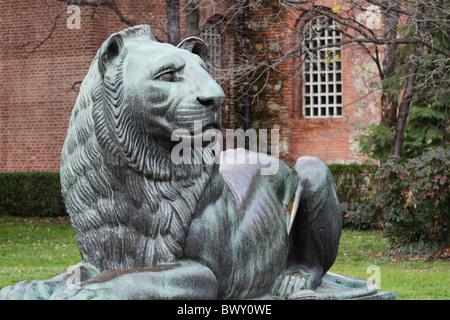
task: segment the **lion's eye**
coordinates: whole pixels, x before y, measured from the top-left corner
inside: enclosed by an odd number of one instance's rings
[[[155,79],[158,80],[166,82],[175,82],[176,80],[176,72],[172,70],[168,71],[166,71],[156,76]]]

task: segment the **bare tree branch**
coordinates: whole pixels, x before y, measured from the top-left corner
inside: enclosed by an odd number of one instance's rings
[[[339,14],[336,14],[326,8],[314,5],[315,1],[280,0],[281,3],[290,8],[305,12],[311,12],[317,14],[323,15],[335,21],[341,25],[352,29],[357,32],[358,36],[353,38],[347,42],[368,42],[376,44],[386,44],[390,43],[403,44],[419,42],[433,50],[438,52],[450,58],[450,50],[444,48],[422,37],[400,38],[393,38],[375,37],[371,29],[356,21],[353,15],[346,18]],[[403,9],[394,2],[394,3],[386,1],[366,0],[366,2],[376,5],[385,10],[389,10],[414,18],[417,14],[417,10]],[[356,8],[363,9],[360,4],[361,1],[348,1],[346,2],[354,6],[351,8]]]
[[[52,25],[49,31],[44,38],[31,40],[20,46],[22,47],[19,48],[24,49],[29,45],[33,43],[37,43],[32,49],[23,56],[20,58],[25,59],[27,58],[32,54],[42,45],[51,37],[54,31],[57,24],[58,19],[66,12],[66,9],[64,9],[56,16],[55,17]]]
[[[117,16],[121,22],[130,26],[136,25],[136,23],[130,20],[125,18],[117,7],[114,1],[84,1],[62,0],[58,0],[59,3],[70,5],[84,6],[93,8],[93,15],[95,10],[99,7],[106,7],[112,10]],[[24,59],[28,58],[32,54],[48,40],[50,39],[54,32],[59,19],[63,14],[67,12],[67,8],[64,8],[55,16],[52,25],[50,29],[45,36],[41,39],[34,39],[27,42],[20,46],[20,49],[24,49],[34,43],[38,43],[33,46],[33,48],[20,58]]]

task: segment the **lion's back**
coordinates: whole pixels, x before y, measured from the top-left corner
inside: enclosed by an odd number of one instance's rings
[[[264,186],[275,189],[275,195],[282,205],[288,205],[293,194],[293,190],[289,184],[291,177],[291,170],[284,162],[273,156],[267,154],[254,152],[238,148],[240,149],[229,149],[221,153],[220,164],[220,171],[223,177],[225,184],[238,208],[242,207],[244,203],[258,191],[257,188]]]

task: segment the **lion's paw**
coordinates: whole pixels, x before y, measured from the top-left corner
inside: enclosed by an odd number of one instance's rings
[[[34,280],[32,281],[23,281],[19,282],[13,286],[8,286],[1,289],[0,294],[0,300],[43,300],[48,298],[51,294],[53,288],[43,281]]]
[[[66,286],[55,292],[50,298],[52,300],[118,300],[119,298],[115,291],[112,290],[107,286],[101,283],[95,284],[85,285],[80,287],[70,286]]]
[[[278,296],[289,299],[314,299],[316,295],[313,290],[316,286],[315,284],[317,279],[314,273],[303,270],[298,270],[296,271],[287,271],[279,275],[271,289],[271,293]]]

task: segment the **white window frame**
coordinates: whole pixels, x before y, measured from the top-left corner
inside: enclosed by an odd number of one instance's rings
[[[208,25],[202,30],[200,38],[207,44],[208,48],[208,55],[206,63],[207,67],[207,70],[214,79],[219,78],[221,74],[222,64],[222,39],[219,27],[215,26]]]
[[[341,42],[342,38],[339,26],[336,22],[324,16],[317,16],[310,20],[305,27],[302,43],[303,54],[302,59],[303,91],[303,103],[302,110],[304,118],[316,119],[321,118],[343,118],[342,93],[343,89],[342,76],[342,47],[334,44]],[[326,48],[312,51],[309,49],[326,46]]]

